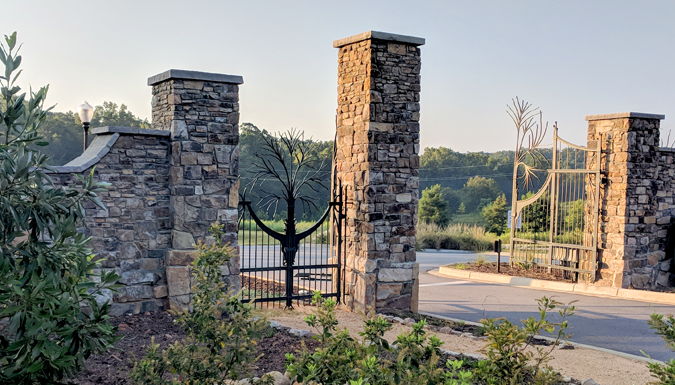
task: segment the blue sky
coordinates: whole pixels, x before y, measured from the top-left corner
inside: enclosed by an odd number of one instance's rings
[[[512,97],[518,96],[542,108],[545,121],[558,121],[561,137],[585,145],[586,129],[585,115],[629,111],[666,114],[662,132],[674,127],[668,121],[675,118],[675,1],[313,1],[46,1],[25,1],[4,2],[0,34],[18,31],[24,57],[22,86],[51,84],[49,99],[59,111],[74,110],[85,99],[95,105],[107,100],[126,103],[135,114],[150,118],[150,88],[145,84],[148,77],[172,68],[242,75],[245,82],[240,91],[241,120],[274,131],[297,127],[317,139],[333,139],[337,81],[337,52],[331,41],[370,30],[377,30],[427,38],[422,50],[421,137],[422,147],[446,146],[458,151],[492,151],[513,149],[516,134],[505,111]]]

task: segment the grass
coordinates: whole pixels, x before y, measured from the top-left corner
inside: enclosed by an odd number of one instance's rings
[[[422,249],[429,248],[440,250],[440,249],[461,250],[484,252],[493,250],[494,241],[498,238],[495,234],[487,233],[484,227],[475,225],[459,224],[451,224],[445,227],[441,227],[435,224],[420,222],[417,231],[417,241],[418,247]]]
[[[453,214],[449,224],[457,224],[474,225],[483,227],[487,227],[487,223],[482,215],[479,211],[474,212],[462,214]]]
[[[264,232],[251,220],[247,220],[239,225],[238,240],[238,245],[277,245],[280,243]],[[315,243],[327,244],[329,239],[329,231],[328,220],[312,234],[300,243]],[[285,225],[283,220],[262,220],[263,224],[276,232],[285,233]],[[296,224],[296,232],[300,232],[310,228],[316,222],[302,221]]]

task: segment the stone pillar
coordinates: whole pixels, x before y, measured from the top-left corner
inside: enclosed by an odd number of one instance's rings
[[[192,260],[192,245],[200,240],[207,240],[210,223],[217,221],[226,224],[224,241],[236,246],[237,235],[238,175],[238,127],[239,117],[238,86],[243,83],[242,77],[238,76],[179,70],[170,70],[147,79],[152,89],[152,109],[153,129],[171,131],[170,166],[170,182],[172,230],[171,235],[172,248],[167,257],[167,276],[169,296],[173,304],[183,306],[189,301],[190,287],[188,266]],[[230,288],[237,291],[240,287],[239,270],[239,261],[237,257],[224,272]]]
[[[660,244],[665,235],[662,230],[663,221],[670,222],[670,217],[664,217],[665,211],[659,211],[657,196],[663,188],[659,181],[659,149],[660,139],[659,135],[660,121],[665,116],[650,114],[629,112],[613,114],[587,116],[588,125],[588,140],[599,140],[602,147],[601,172],[602,178],[599,207],[598,252],[599,269],[596,284],[620,288],[651,288],[658,274],[658,268],[653,268],[665,255]]]
[[[347,304],[352,310],[383,309],[417,310],[418,269],[415,251],[419,178],[420,58],[420,47],[425,39],[373,31],[369,31],[358,35],[335,41],[333,45],[338,49],[337,173],[345,186],[347,203],[346,255],[346,284]]]

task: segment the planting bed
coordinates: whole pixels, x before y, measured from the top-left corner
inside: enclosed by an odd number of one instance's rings
[[[520,265],[511,266],[507,263],[502,263],[499,274],[497,271],[497,264],[494,262],[489,262],[481,263],[472,262],[468,263],[461,263],[449,265],[447,266],[457,269],[480,272],[506,275],[510,276],[563,282],[576,283],[572,278],[574,276],[570,273],[565,274],[562,270],[552,269],[551,273],[548,272],[548,268],[544,267],[531,266],[527,268]]]
[[[143,358],[152,338],[164,349],[170,344],[180,340],[185,336],[183,328],[173,323],[174,318],[169,312],[154,312],[136,315],[122,316],[113,318],[111,323],[119,327],[118,334],[125,337],[115,345],[116,349],[103,355],[90,357],[86,362],[86,369],[80,373],[75,382],[81,385],[107,384],[116,385],[124,385],[131,384],[129,374],[133,366],[133,362]],[[301,350],[303,340],[309,349],[314,349],[319,343],[313,340],[292,335],[283,330],[276,330],[273,336],[262,339],[258,345],[258,354],[263,356],[256,363],[255,375],[260,376],[271,371],[285,372],[285,354]]]
[[[117,317],[112,319],[112,324],[119,327],[118,334],[125,337],[116,344],[116,349],[104,355],[91,357],[86,361],[87,368],[80,373],[75,382],[81,385],[105,384],[122,385],[130,385],[129,374],[135,361],[143,357],[152,337],[163,348],[184,337],[183,329],[173,323],[174,317],[165,311]],[[645,363],[618,357],[607,353],[578,348],[573,350],[554,350],[551,365],[557,370],[566,375],[579,379],[593,378],[601,384],[631,384],[646,383],[651,379]],[[408,312],[389,314],[403,319],[410,318],[417,320],[425,318],[429,324],[428,331],[438,336],[444,344],[441,348],[464,353],[482,355],[481,349],[486,343],[479,327],[444,320]],[[285,372],[285,353],[300,351],[304,342],[308,349],[313,350],[319,343],[307,337],[299,337],[289,333],[283,329],[275,331],[272,337],[264,338],[258,345],[258,353],[263,356],[258,360],[254,375],[258,376],[271,371]],[[298,306],[295,311],[286,311],[275,309],[260,311],[260,315],[265,316],[270,320],[279,321],[282,325],[299,329],[309,329],[302,318],[316,308],[309,306]],[[337,309],[336,314],[341,328],[348,328],[355,338],[359,338],[358,332],[363,331],[363,315]],[[410,330],[409,326],[394,321],[392,328],[384,337],[393,342],[397,335]],[[455,333],[445,333],[442,328],[452,329]],[[465,337],[468,333],[474,337]]]

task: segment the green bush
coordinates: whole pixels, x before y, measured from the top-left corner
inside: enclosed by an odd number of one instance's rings
[[[154,385],[172,384],[210,385],[220,383],[227,379],[235,380],[249,376],[257,357],[256,344],[267,327],[264,320],[252,318],[252,308],[247,304],[241,303],[237,297],[228,295],[225,291],[225,285],[221,278],[221,267],[228,264],[234,254],[234,249],[221,243],[223,225],[215,223],[208,229],[215,238],[215,243],[208,245],[201,242],[196,245],[197,255],[192,266],[192,278],[196,283],[191,303],[192,311],[177,312],[177,322],[185,328],[187,338],[171,345],[160,354],[158,345],[153,342],[148,349],[146,357],[135,364],[130,376],[136,384]],[[263,382],[271,380],[267,378]]]
[[[446,370],[438,369],[439,348],[442,342],[435,336],[430,337],[424,332],[425,320],[412,325],[412,332],[402,334],[397,337],[395,350],[382,336],[392,327],[386,320],[380,317],[364,320],[363,343],[353,339],[347,330],[337,329],[338,323],[334,315],[335,303],[334,299],[323,299],[320,292],[316,292],[312,302],[318,308],[313,314],[305,318],[306,324],[317,329],[318,335],[313,337],[322,343],[313,353],[305,349],[297,355],[287,354],[287,370],[295,381],[306,383],[314,382],[326,385],[330,384],[341,385],[348,383],[353,385],[426,384],[470,385],[471,372],[462,369],[463,361],[446,361]]]
[[[648,321],[650,328],[656,330],[655,334],[660,335],[666,343],[666,346],[671,350],[675,351],[675,317],[672,315],[665,316],[660,314],[653,313]],[[659,381],[650,383],[652,384],[675,385],[675,359],[671,359],[663,364],[656,362],[648,362],[649,372]]]
[[[561,341],[567,338],[568,317],[574,314],[575,308],[571,304],[565,305],[545,297],[539,300],[539,318],[529,317],[521,328],[503,319],[489,319],[483,321],[483,331],[488,337],[488,343],[484,349],[488,360],[467,362],[449,359],[443,365],[439,362],[441,341],[435,336],[430,336],[424,332],[426,321],[422,320],[412,325],[412,331],[399,335],[391,347],[383,335],[392,327],[387,321],[380,317],[365,320],[361,341],[352,338],[347,331],[338,329],[338,322],[334,314],[335,300],[323,299],[320,293],[315,293],[313,301],[317,308],[313,314],[305,318],[306,323],[317,330],[318,334],[314,338],[322,343],[313,353],[305,349],[297,354],[287,354],[287,369],[293,380],[302,383],[366,385],[400,384],[413,385],[441,384],[446,385],[502,385],[525,384],[549,385],[562,383],[562,376],[546,365],[551,353]],[[545,347],[532,345],[533,337],[545,331],[556,337],[554,345]],[[550,310],[558,310],[559,322],[548,322],[547,315]]]
[[[503,318],[482,320],[483,329],[488,337],[488,344],[483,350],[489,359],[477,366],[473,376],[485,383],[492,381],[496,384],[518,384],[534,381],[538,383],[551,384],[555,383],[560,379],[550,367],[543,367],[550,359],[550,355],[559,343],[572,336],[566,333],[569,326],[567,318],[574,315],[575,307],[570,303],[566,305],[546,297],[538,299],[539,309],[539,318],[531,316],[520,327]],[[549,347],[533,346],[533,337],[539,335],[544,331],[554,336],[556,341]],[[558,309],[559,322],[551,322],[547,319],[548,312]]]
[[[85,215],[82,203],[88,200],[103,208],[96,195],[104,186],[93,181],[93,171],[85,178],[80,178],[81,188],[63,188],[55,187],[48,173],[48,157],[33,148],[46,145],[37,134],[49,108],[43,108],[48,88],[44,87],[27,95],[16,85],[21,59],[16,48],[16,32],[5,39],[7,47],[0,45],[0,59],[5,66],[4,77],[0,77],[1,92],[0,101],[1,140],[0,149],[0,322],[7,322],[0,334],[0,384],[58,384],[75,375],[84,365],[84,361],[92,354],[102,353],[111,348],[118,338],[108,320],[109,305],[106,297],[118,277],[112,272],[94,276],[91,271],[98,265],[92,260],[91,250],[87,246],[89,239],[75,230]]]

